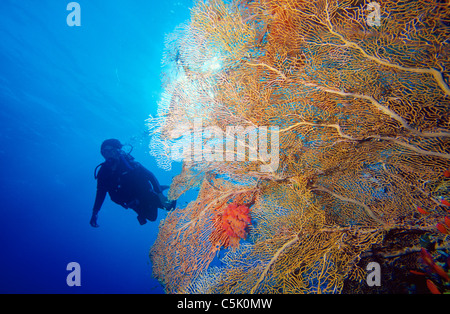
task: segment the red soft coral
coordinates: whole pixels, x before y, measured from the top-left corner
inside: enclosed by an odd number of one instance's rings
[[[221,216],[221,228],[228,238],[227,242],[224,246],[238,247],[240,239],[245,239],[248,233],[248,226],[251,222],[250,208],[244,205],[229,204],[225,209]]]

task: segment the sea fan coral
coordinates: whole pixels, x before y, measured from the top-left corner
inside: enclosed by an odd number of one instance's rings
[[[442,249],[448,256],[450,249],[450,235],[438,231],[436,224],[444,225],[450,203],[450,181],[446,173],[450,168],[450,48],[449,7],[441,1],[433,0],[402,1],[380,0],[380,26],[368,24],[370,0],[256,0],[252,1],[198,0],[191,12],[191,20],[167,39],[163,67],[163,93],[152,133],[163,144],[151,152],[161,161],[183,154],[183,170],[172,182],[169,197],[174,199],[193,188],[199,188],[198,197],[183,208],[174,209],[161,224],[158,237],[151,251],[153,275],[163,283],[168,293],[407,293],[411,274],[422,247]],[[383,265],[383,283],[377,288],[366,285],[366,266],[375,260]],[[260,145],[265,137],[247,130],[264,127],[276,131],[276,140]],[[267,151],[279,150],[279,166],[263,172],[261,165],[268,165]],[[230,141],[227,132],[230,128],[245,130]],[[236,210],[252,201],[250,229],[250,214]],[[213,149],[224,158],[208,159]],[[211,264],[218,256],[221,262],[220,268]],[[423,283],[416,291],[429,291]],[[233,149],[238,142],[246,150]]]

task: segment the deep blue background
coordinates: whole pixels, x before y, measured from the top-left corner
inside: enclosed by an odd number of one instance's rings
[[[168,184],[179,168],[169,172],[157,169],[155,159],[148,154],[149,141],[145,122],[149,114],[155,115],[158,99],[161,92],[160,75],[164,36],[189,17],[192,0],[117,0],[111,1],[81,0],[81,27],[69,27],[66,23],[68,0],[0,0],[0,7],[0,209],[0,293],[163,293],[162,287],[151,276],[151,267],[148,252],[157,235],[158,222],[140,226],[134,212],[125,210],[107,199],[99,215],[100,228],[94,229],[89,224],[96,186],[92,171],[102,160],[98,147],[104,139],[113,137],[135,146],[133,154],[139,162],[154,172],[163,184]],[[67,266],[68,262],[78,262],[81,266],[81,287],[66,286]],[[167,214],[160,210],[158,220]]]

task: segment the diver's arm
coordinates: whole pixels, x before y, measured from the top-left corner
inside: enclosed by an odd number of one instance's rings
[[[98,214],[105,199],[107,191],[103,188],[101,187],[97,187],[97,190],[96,197],[91,218],[90,223],[92,227],[99,227],[99,225],[97,223]]]

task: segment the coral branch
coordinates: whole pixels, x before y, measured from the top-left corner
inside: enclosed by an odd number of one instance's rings
[[[365,212],[375,221],[379,224],[383,226],[385,228],[389,226],[384,222],[375,216],[375,215],[369,207],[361,202],[358,201],[335,193],[324,187],[318,186],[316,186],[311,190],[316,191],[320,191],[325,192],[341,200],[341,201],[348,202],[358,205],[364,208]]]
[[[254,294],[259,285],[264,279],[268,272],[270,268],[284,251],[291,246],[296,243],[299,239],[298,235],[295,235],[292,239],[284,244],[274,255],[270,261],[266,266],[264,270],[258,280],[250,291],[250,294]]]
[[[336,36],[343,42],[345,46],[358,50],[364,57],[381,65],[394,68],[399,70],[406,71],[414,73],[423,73],[432,75],[435,79],[437,83],[447,96],[450,96],[450,89],[444,80],[441,72],[440,72],[435,69],[426,69],[410,67],[406,67],[391,63],[391,62],[372,56],[367,53],[357,44],[353,42],[346,40],[342,35],[335,31],[333,29],[330,19],[328,7],[328,2],[329,1],[325,0],[326,4],[325,6],[325,10],[327,17],[327,25],[330,33]]]
[[[355,93],[350,93],[336,90],[317,85],[317,84],[306,82],[302,82],[304,86],[314,87],[325,92],[342,96],[348,96],[367,100],[373,104],[376,108],[385,114],[397,121],[406,129],[415,135],[426,137],[450,137],[450,132],[421,132],[409,126],[407,122],[399,115],[387,108],[382,105],[371,96],[363,95]]]
[[[263,63],[256,63],[258,64],[247,62],[247,65],[254,66],[262,66],[267,68],[276,73],[280,76],[285,80],[288,78],[280,71],[273,67]]]

